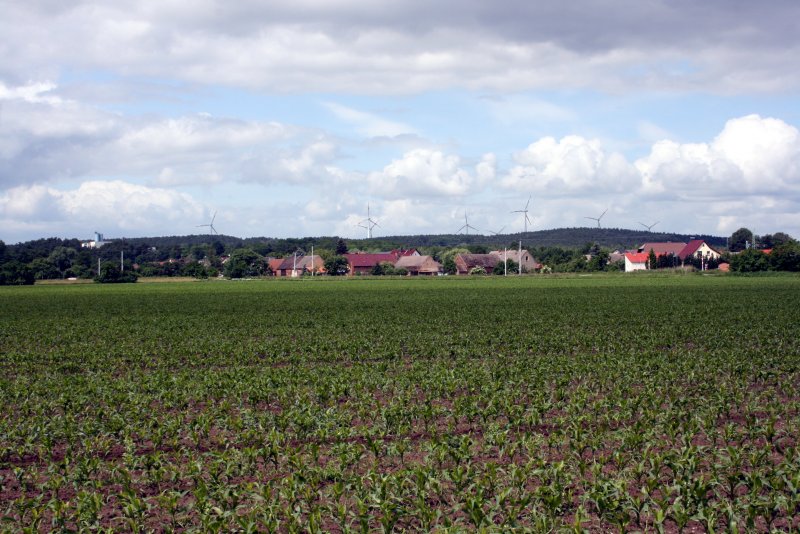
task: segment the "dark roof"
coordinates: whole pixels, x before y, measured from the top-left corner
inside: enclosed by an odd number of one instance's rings
[[[372,267],[383,262],[389,262],[393,264],[397,261],[397,255],[392,253],[381,253],[379,254],[345,254],[344,256],[350,265],[355,268],[362,267]]]
[[[705,242],[704,240],[691,240],[678,255],[682,261],[688,257],[694,254]]]
[[[456,257],[462,259],[468,269],[471,269],[475,267],[483,267],[487,272],[495,268],[498,262],[498,257],[492,254],[460,254]]]

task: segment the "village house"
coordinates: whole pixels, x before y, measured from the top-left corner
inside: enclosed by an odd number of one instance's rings
[[[627,252],[623,254],[625,262],[625,272],[631,272],[639,270],[646,270],[648,267],[648,263],[649,253],[641,252]]]
[[[437,275],[441,272],[442,268],[441,264],[428,255],[417,255],[401,256],[395,264],[395,269],[405,269],[410,276],[424,275],[433,276]]]
[[[298,258],[298,267],[302,273],[312,273],[316,275],[325,273],[324,261],[320,255],[307,255],[300,258]]]
[[[524,272],[532,272],[541,269],[541,264],[535,261],[533,257],[528,250],[524,249],[521,252],[517,249],[509,249],[506,251],[500,250],[490,251],[490,254],[496,256],[498,260],[502,262],[507,258],[508,261],[512,261],[521,266]]]
[[[721,255],[720,253],[711,247],[703,240],[691,240],[678,254],[679,258],[684,262],[688,257],[693,256],[699,258],[718,260]]]
[[[466,275],[473,269],[477,267],[483,268],[487,273],[491,273],[499,261],[498,257],[493,254],[458,254],[455,258],[455,262],[457,274],[462,275]]]
[[[667,256],[671,254],[677,257],[682,250],[686,247],[687,243],[677,242],[650,242],[648,243],[644,243],[638,250],[638,252],[648,254],[652,250],[657,257],[662,256]]]
[[[373,254],[367,253],[351,253],[342,255],[346,258],[348,265],[348,275],[370,274],[376,265],[386,262],[390,263],[394,265],[398,259],[398,254],[391,252],[387,253],[377,253]]]

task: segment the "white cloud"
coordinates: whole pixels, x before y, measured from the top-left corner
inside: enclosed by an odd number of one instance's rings
[[[662,141],[655,144],[647,156],[636,161],[635,166],[641,175],[644,192],[668,195],[684,198],[694,195],[721,198],[767,193],[776,194],[797,193],[800,188],[800,134],[796,128],[780,120],[751,115],[728,121],[720,134],[710,143],[681,144],[671,141]]]
[[[793,23],[800,14],[795,1],[772,2],[768,10],[754,3],[709,1],[696,4],[622,1],[609,5],[588,0],[570,3],[506,1],[490,5],[480,1],[406,2],[374,1],[370,5],[349,1],[275,3],[205,1],[191,4],[158,1],[94,3],[87,0],[60,4],[31,1],[6,4],[0,26],[0,77],[22,81],[32,76],[55,79],[62,68],[77,71],[105,70],[126,76],[166,78],[204,84],[218,84],[277,91],[385,93],[409,93],[455,87],[517,91],[535,88],[586,88],[621,91],[642,88],[728,92],[794,90],[800,86],[800,75],[795,67],[800,44]]]
[[[434,196],[460,196],[475,192],[483,185],[483,181],[494,176],[494,155],[486,155],[479,164],[474,175],[464,168],[461,160],[458,156],[445,154],[441,151],[428,149],[415,149],[404,154],[402,158],[393,161],[380,171],[370,173],[367,178],[373,194],[392,199],[407,197]]]
[[[374,114],[361,111],[335,103],[327,103],[326,106],[333,114],[342,120],[352,124],[360,134],[369,137],[393,137],[410,134],[416,134],[415,129],[408,125],[398,122],[391,121]]]
[[[514,159],[518,163],[503,180],[503,186],[524,191],[552,194],[576,193],[583,194],[599,190],[610,192],[627,190],[635,179],[632,168],[621,155],[614,153],[606,154],[598,140],[590,140],[574,135],[557,140],[551,137],[545,137],[529,145],[526,149],[515,154]]]
[[[7,190],[0,198],[0,217],[5,227],[13,230],[40,227],[67,237],[86,235],[94,229],[101,229],[109,234],[136,235],[161,235],[190,233],[207,210],[190,195],[162,188],[152,188],[120,181],[86,181],[75,189],[65,191],[40,185],[20,186]]]

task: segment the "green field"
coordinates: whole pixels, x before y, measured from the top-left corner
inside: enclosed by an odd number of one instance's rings
[[[540,531],[788,531],[800,528],[800,278],[791,276],[619,276],[368,280],[315,280],[11,287],[0,288],[0,527],[9,530],[220,531]]]

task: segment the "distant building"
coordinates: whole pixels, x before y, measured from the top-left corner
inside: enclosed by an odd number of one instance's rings
[[[422,275],[433,276],[437,275],[441,272],[442,268],[441,264],[428,255],[417,255],[401,256],[394,265],[396,269],[404,268],[410,276],[415,276]]]
[[[399,255],[393,252],[387,253],[378,253],[374,254],[364,253],[352,253],[342,255],[346,258],[348,265],[348,274],[351,276],[361,274],[370,274],[375,266],[385,262],[391,263],[393,265],[397,262]]]
[[[625,272],[631,272],[639,270],[644,270],[648,269],[648,265],[649,252],[624,252],[625,268]]]
[[[462,275],[466,275],[473,269],[477,267],[483,268],[488,273],[492,273],[494,268],[500,260],[495,254],[458,254],[455,258],[455,262],[457,274]]]
[[[81,241],[81,248],[86,248],[93,249],[102,247],[108,242],[104,240],[104,235],[101,233],[95,232],[95,239],[91,240]]]
[[[691,240],[678,254],[679,258],[684,262],[688,257],[693,256],[697,258],[711,259],[718,260],[721,255],[720,253],[711,247],[703,240]]]
[[[490,251],[490,254],[496,256],[499,262],[507,258],[507,260],[512,261],[522,266],[523,270],[527,272],[532,272],[541,268],[541,264],[535,261],[533,257],[528,250],[524,249],[521,252],[517,249],[509,249],[506,251],[500,250]]]

